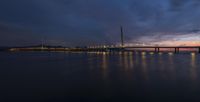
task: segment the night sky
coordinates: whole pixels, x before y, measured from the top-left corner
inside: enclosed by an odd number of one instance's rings
[[[0,0],[0,46],[19,46],[34,45],[43,43],[52,45],[75,46],[102,44],[117,44],[120,40],[120,26],[123,25],[125,36],[125,42],[128,44],[143,43],[168,45],[172,44],[183,45],[200,45],[200,0]]]

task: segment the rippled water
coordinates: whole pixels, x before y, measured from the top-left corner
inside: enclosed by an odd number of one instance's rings
[[[5,102],[9,101],[11,102],[22,101],[31,102],[29,101],[42,102],[75,102],[79,101],[96,102],[98,101],[103,102],[107,101],[111,102],[134,101],[138,102],[149,101],[156,101],[160,102],[167,101],[173,102],[184,101],[190,102],[195,101],[200,101],[200,54],[190,53],[182,53],[178,54],[168,53],[157,54],[151,53],[135,53],[129,52],[121,53],[123,52],[111,53],[75,53],[53,52],[26,52],[10,53],[0,52],[0,70],[1,92],[0,101]]]

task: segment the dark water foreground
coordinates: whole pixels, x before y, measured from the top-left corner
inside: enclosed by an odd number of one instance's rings
[[[161,102],[165,101],[174,102],[187,102],[200,101],[200,54],[189,53],[185,54],[153,54],[137,53],[139,54],[131,53],[117,53],[113,54],[101,53],[69,53],[27,52],[9,53],[1,52],[0,55],[0,90],[0,102],[29,102],[33,101],[38,102],[107,102],[124,102],[128,101],[135,102]]]

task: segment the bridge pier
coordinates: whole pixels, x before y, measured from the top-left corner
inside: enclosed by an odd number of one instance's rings
[[[155,52],[160,52],[160,48],[156,47],[155,48]]]
[[[177,53],[177,49],[175,47],[175,53]]]
[[[198,51],[200,54],[200,48],[199,46]]]
[[[179,48],[176,48],[175,46],[175,53],[179,53]]]

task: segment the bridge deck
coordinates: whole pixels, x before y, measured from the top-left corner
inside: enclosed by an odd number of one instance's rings
[[[126,47],[122,47],[125,48],[200,48],[200,46],[124,46]]]

